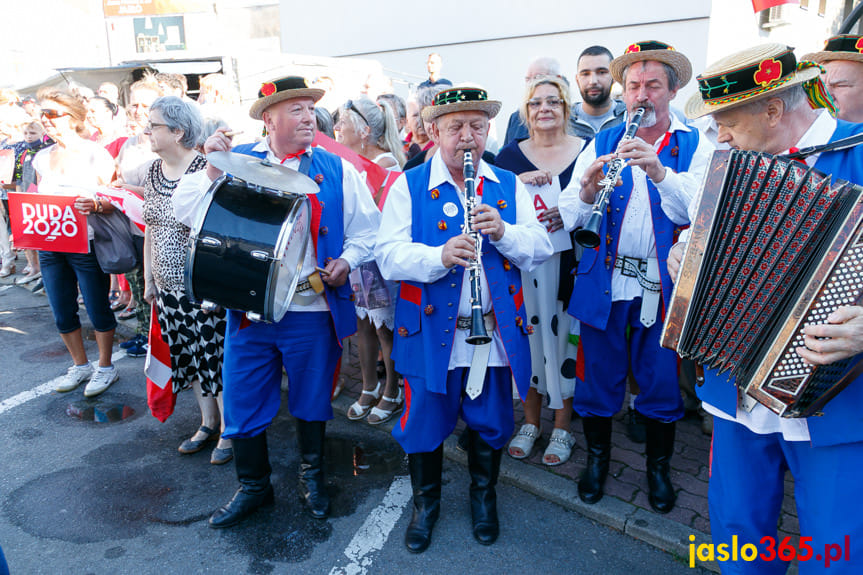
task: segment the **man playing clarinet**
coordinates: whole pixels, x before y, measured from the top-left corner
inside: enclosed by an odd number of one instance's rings
[[[711,533],[715,545],[738,541],[737,545],[755,544],[760,555],[752,562],[723,563],[723,572],[743,574],[785,574],[789,564],[778,554],[777,523],[783,501],[785,473],[790,470],[795,482],[794,493],[801,537],[796,549],[800,575],[825,572],[847,574],[860,573],[863,554],[863,516],[858,512],[863,464],[863,376],[854,380],[823,408],[821,417],[781,418],[760,403],[749,407],[740,396],[734,378],[706,368],[704,385],[696,389],[705,409],[714,415],[709,498]],[[766,44],[735,53],[713,64],[698,78],[699,90],[686,104],[686,115],[694,119],[711,113],[718,127],[718,141],[736,149],[781,154],[837,141],[863,133],[863,125],[834,119],[835,110],[820,80],[820,67],[812,62],[797,62],[792,49],[782,44]],[[863,352],[863,307],[843,305],[827,317],[827,323],[805,327],[805,347],[796,351],[812,365],[828,364]],[[806,164],[837,179],[863,185],[863,145],[844,149],[826,150],[805,157]],[[685,248],[681,242],[673,247],[667,264],[672,278],[676,280]],[[824,563],[828,552],[835,560]],[[697,208],[694,204],[690,214],[694,218]]]
[[[513,432],[512,383],[514,379],[523,399],[529,387],[530,366],[528,336],[531,329],[525,317],[519,269],[531,270],[552,255],[552,247],[542,226],[537,220],[529,194],[515,175],[482,162],[490,120],[499,112],[501,102],[488,100],[485,90],[472,87],[445,89],[423,113],[440,148],[430,161],[400,177],[392,187],[384,208],[375,253],[383,277],[401,282],[395,315],[396,334],[393,355],[397,371],[404,375],[406,406],[392,434],[408,454],[414,498],[414,512],[404,540],[410,552],[419,553],[427,549],[440,509],[443,452],[442,443],[453,430],[460,414],[469,427],[468,456],[471,479],[470,498],[474,537],[485,546],[494,543],[499,533],[495,490],[503,448]],[[472,346],[466,340],[485,329],[491,342]],[[465,160],[468,151],[476,163],[475,178]],[[465,205],[477,204],[466,218]],[[471,304],[478,307],[472,319]],[[472,228],[462,230],[467,220]]]
[[[578,158],[570,183],[560,196],[559,207],[565,229],[570,230],[587,225],[604,176],[603,167],[617,156],[626,161],[619,186],[611,190],[607,209],[602,207],[597,249],[585,249],[568,312],[581,321],[580,354],[585,360],[576,385],[573,408],[582,418],[588,449],[588,464],[577,485],[580,498],[590,504],[600,501],[609,466],[613,414],[618,412],[624,398],[627,375],[631,369],[640,390],[633,407],[645,420],[649,501],[654,510],[662,514],[672,510],[676,497],[669,475],[676,421],[685,414],[678,384],[677,355],[659,346],[662,323],[672,287],[664,261],[681,227],[689,223],[687,209],[708,162],[713,145],[670,113],[669,103],[691,77],[691,64],[683,54],[658,41],[635,43],[611,63],[612,76],[624,87],[623,99],[627,109],[627,122],[599,133]],[[637,109],[644,108],[644,114],[634,138],[620,142]]]

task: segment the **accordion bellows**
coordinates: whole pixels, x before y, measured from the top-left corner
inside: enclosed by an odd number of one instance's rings
[[[683,357],[734,376],[739,390],[784,417],[806,417],[815,414],[857,375],[862,366],[855,357],[819,368],[808,365],[794,350],[803,345],[802,329],[809,324],[824,323],[830,313],[842,305],[857,305],[863,294],[863,206],[861,200],[862,188],[845,181],[831,182],[830,176],[786,158],[758,152],[716,151],[705,177],[698,210],[663,330],[662,345],[675,350]]]

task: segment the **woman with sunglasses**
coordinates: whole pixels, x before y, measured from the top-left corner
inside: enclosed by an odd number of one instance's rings
[[[370,309],[358,304],[356,308],[358,319],[357,339],[363,387],[360,397],[348,410],[347,417],[351,420],[365,419],[369,424],[377,425],[389,420],[402,410],[404,400],[391,357],[393,341],[394,304],[379,309]],[[385,101],[381,106],[367,99],[347,101],[339,110],[335,128],[337,141],[384,168],[400,171],[404,158],[395,116],[389,104]],[[387,382],[382,387],[376,367],[380,347]],[[384,283],[378,269],[364,271],[365,275],[376,274],[379,283]],[[395,292],[395,283],[385,282],[392,296]]]
[[[525,98],[519,110],[522,119],[528,126],[529,138],[514,140],[500,151],[496,159],[496,165],[517,174],[533,195],[538,219],[545,225],[557,253],[531,273],[523,273],[524,305],[535,332],[530,338],[532,369],[531,387],[524,405],[525,422],[509,445],[508,454],[517,459],[528,458],[541,432],[540,416],[543,397],[547,395],[549,406],[555,411],[554,428],[542,460],[547,465],[560,465],[569,459],[574,442],[570,429],[576,372],[576,347],[570,340],[574,320],[565,312],[574,284],[570,271],[574,266],[573,243],[563,229],[556,198],[569,182],[576,159],[584,144],[583,140],[567,133],[570,111],[568,85],[558,76],[540,76],[529,83]]]
[[[88,224],[89,252],[84,254],[40,251],[39,258],[45,290],[61,337],[74,362],[55,388],[60,392],[70,392],[89,379],[84,395],[90,398],[103,392],[120,376],[110,360],[116,321],[109,305],[109,276],[102,271],[93,251],[93,231]],[[115,166],[110,155],[102,146],[83,137],[87,133],[85,125],[87,110],[83,103],[69,94],[52,88],[44,88],[37,94],[41,107],[41,116],[47,135],[56,143],[38,152],[32,161],[37,177],[38,192],[56,195],[75,195],[74,208],[83,214],[112,212],[115,207],[89,190],[109,184]],[[93,325],[99,353],[98,366],[94,369],[89,363],[84,345],[78,311],[77,295],[79,287],[89,317]]]

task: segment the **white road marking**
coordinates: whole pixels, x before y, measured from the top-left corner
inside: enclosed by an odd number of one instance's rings
[[[411,501],[412,495],[410,480],[409,476],[396,476],[393,481],[381,504],[373,510],[345,549],[344,554],[352,562],[345,567],[335,567],[331,570],[330,575],[365,575],[372,563],[372,559],[367,555],[382,549],[406,505]]]
[[[29,390],[20,393],[5,400],[0,403],[0,415],[12,409],[29,401],[52,392],[63,376],[63,375]],[[127,357],[125,350],[116,351],[112,356],[112,364],[123,358]]]

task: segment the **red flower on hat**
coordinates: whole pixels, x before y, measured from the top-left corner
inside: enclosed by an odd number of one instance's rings
[[[626,54],[636,52],[640,52],[641,48],[639,44],[632,44],[627,48],[625,52]]]
[[[263,96],[269,96],[273,94],[277,91],[275,84],[271,82],[266,83],[262,84],[260,91]]]
[[[855,48],[859,51],[857,52],[863,53],[863,37],[861,37],[855,44]]]
[[[780,62],[772,58],[762,61],[754,75],[754,81],[763,87],[780,78],[782,74],[782,66]]]

